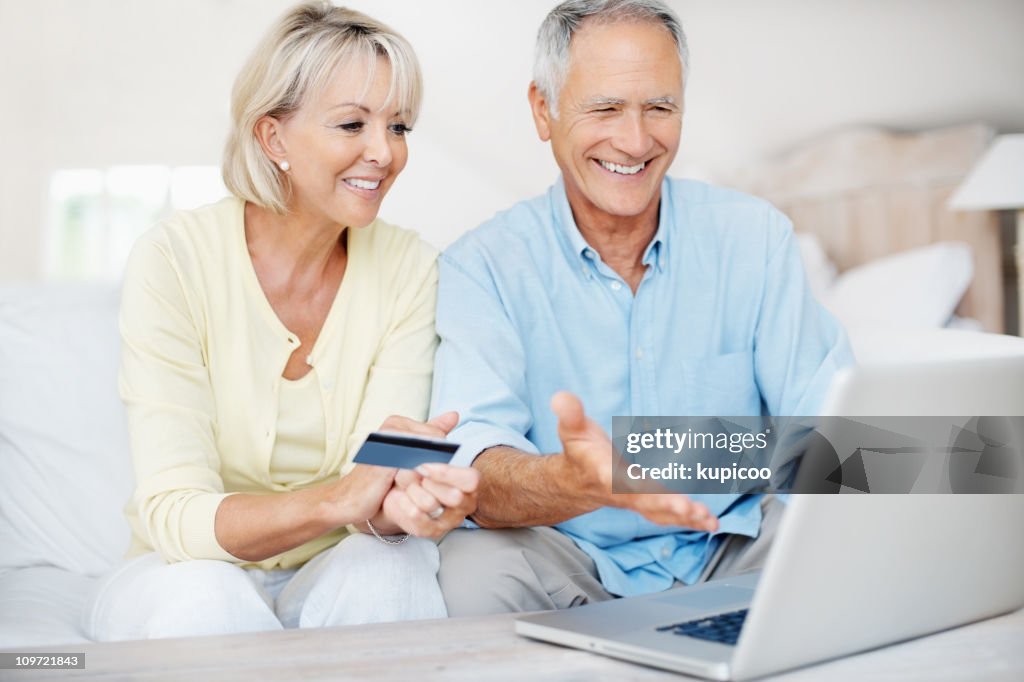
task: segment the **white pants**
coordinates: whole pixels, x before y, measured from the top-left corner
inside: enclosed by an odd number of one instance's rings
[[[447,612],[436,577],[439,566],[438,548],[432,541],[411,537],[401,545],[386,545],[370,535],[352,534],[297,569],[264,571],[257,568],[244,569],[220,560],[198,560],[167,564],[156,552],[134,558],[103,581],[84,614],[83,630],[92,640],[104,641],[180,637],[308,627],[318,627],[447,617]]]

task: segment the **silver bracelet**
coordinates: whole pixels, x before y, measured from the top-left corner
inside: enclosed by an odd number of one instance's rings
[[[404,534],[399,540],[395,540],[387,538],[379,534],[369,519],[367,519],[366,524],[373,535],[382,542],[389,545],[398,545],[404,543],[409,538],[409,534]]]

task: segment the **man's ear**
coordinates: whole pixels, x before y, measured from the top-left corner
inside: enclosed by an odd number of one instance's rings
[[[266,114],[258,120],[254,127],[254,133],[264,152],[273,163],[278,164],[287,159],[287,150],[283,136],[282,121]]]
[[[528,96],[535,125],[538,135],[542,141],[546,142],[550,140],[551,136],[551,122],[552,118],[548,102],[537,86],[536,82],[531,82],[528,91]]]

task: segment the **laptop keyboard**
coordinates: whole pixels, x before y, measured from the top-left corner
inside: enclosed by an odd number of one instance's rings
[[[704,618],[658,627],[657,631],[692,637],[726,644],[735,645],[737,641],[747,613],[748,608]]]

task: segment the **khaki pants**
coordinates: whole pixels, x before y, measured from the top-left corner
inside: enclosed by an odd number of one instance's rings
[[[493,530],[455,529],[440,542],[441,566],[438,577],[450,616],[485,615],[495,613],[561,609],[615,598],[602,587],[593,560],[567,536],[550,527]],[[728,534],[705,568],[699,581],[736,575],[762,568],[785,505],[771,495],[762,499],[763,520],[758,538]],[[674,587],[686,587],[678,581]]]

